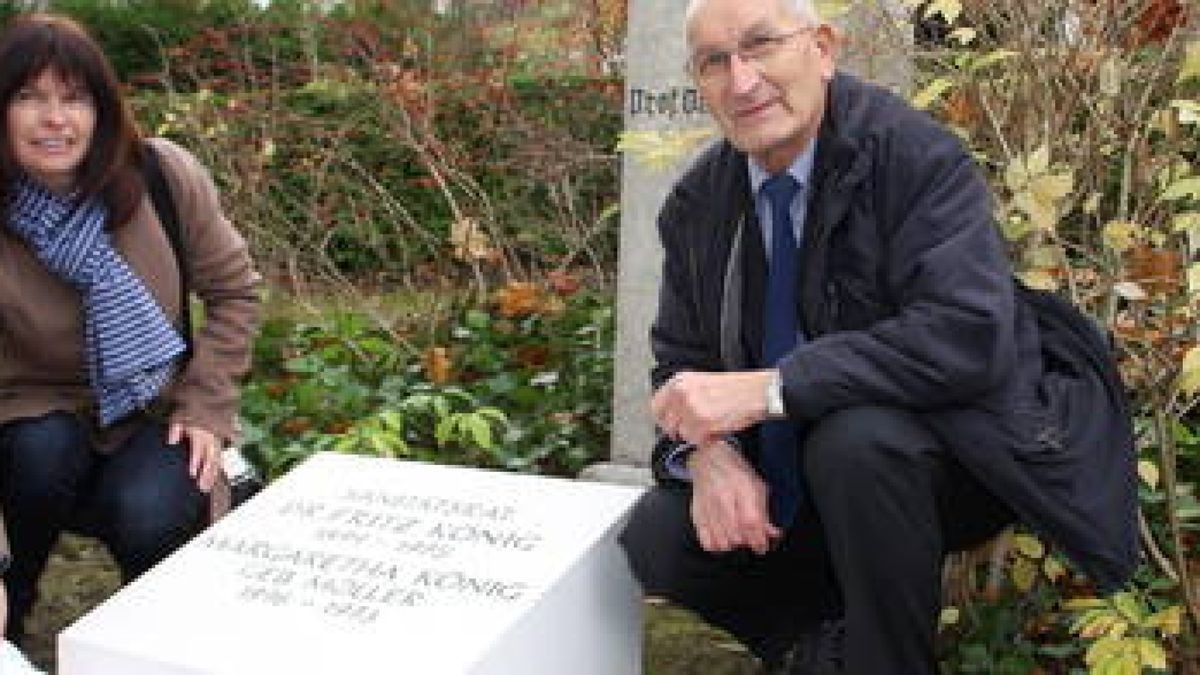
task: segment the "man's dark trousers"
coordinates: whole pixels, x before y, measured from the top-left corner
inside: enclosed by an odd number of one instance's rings
[[[800,632],[818,620],[841,617],[846,621],[845,671],[852,675],[913,675],[936,672],[933,641],[940,604],[941,568],[945,552],[977,546],[1014,519],[1010,511],[951,458],[915,414],[891,408],[861,407],[837,411],[810,426],[801,452],[809,499],[778,546],[764,557],[744,550],[714,555],[700,549],[690,517],[690,489],[666,487],[654,489],[639,502],[621,539],[633,568],[647,594],[667,598],[734,634],[765,660],[778,658]]]

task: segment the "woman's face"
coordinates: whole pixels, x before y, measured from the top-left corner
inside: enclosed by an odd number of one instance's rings
[[[80,83],[63,80],[54,69],[48,68],[28,82],[11,99],[7,112],[7,131],[14,158],[26,173],[55,192],[66,194],[73,189],[77,172],[89,150],[96,121],[96,109],[90,93]]]

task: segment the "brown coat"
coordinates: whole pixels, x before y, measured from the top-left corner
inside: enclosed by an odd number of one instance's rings
[[[260,278],[253,266],[244,240],[224,215],[215,186],[207,170],[190,153],[165,139],[152,139],[176,204],[187,252],[191,291],[203,301],[205,318],[194,331],[192,359],[163,395],[171,420],[198,425],[226,439],[234,437],[238,398],[238,380],[249,368],[251,342],[258,322]],[[79,293],[44,268],[20,238],[0,227],[0,424],[16,419],[40,416],[52,411],[87,411],[94,407],[83,351],[83,332]],[[131,220],[112,233],[116,248],[172,320],[180,317],[180,273],[168,240],[147,195]]]

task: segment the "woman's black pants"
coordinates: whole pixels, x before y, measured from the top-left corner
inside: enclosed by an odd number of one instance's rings
[[[8,638],[18,642],[23,635],[24,621],[37,598],[37,583],[59,534],[68,528],[101,538],[115,558],[124,582],[131,581],[184,543],[198,530],[208,502],[188,473],[188,452],[180,446],[166,446],[166,429],[162,423],[147,423],[112,454],[99,454],[93,449],[88,429],[75,415],[59,412],[36,418],[18,420],[0,426],[0,501],[13,559],[4,579],[8,595]]]

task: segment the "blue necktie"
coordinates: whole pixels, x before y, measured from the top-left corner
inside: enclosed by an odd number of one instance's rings
[[[772,367],[795,347],[798,337],[797,278],[797,246],[790,206],[801,186],[788,172],[770,177],[761,188],[771,208],[771,249],[766,294],[762,361],[764,366]],[[761,450],[759,460],[760,469],[769,487],[769,507],[772,522],[780,527],[787,527],[793,519],[799,502],[800,488],[800,475],[798,463],[797,431],[793,423],[787,420],[764,422],[760,428]]]

